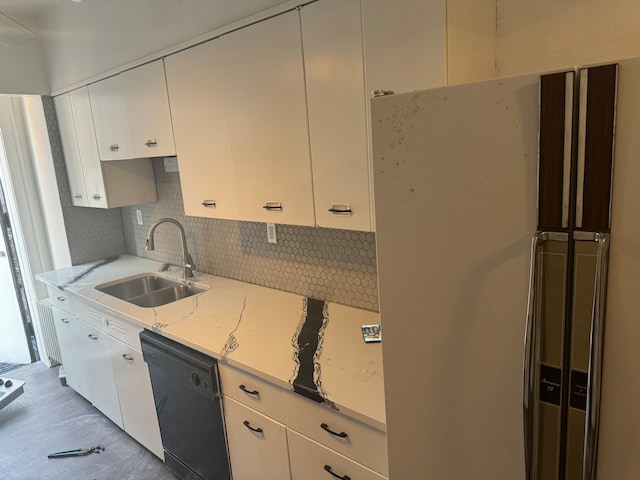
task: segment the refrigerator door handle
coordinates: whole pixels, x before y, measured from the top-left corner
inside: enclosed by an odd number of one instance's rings
[[[596,260],[596,267],[594,285],[594,295],[590,339],[589,373],[587,387],[587,395],[583,471],[583,480],[594,480],[596,472],[597,444],[600,409],[600,399],[602,372],[602,352],[604,337],[604,322],[606,295],[607,264],[609,245],[609,235],[605,233],[594,233],[592,240],[598,242],[598,248]]]
[[[526,480],[534,480],[534,474],[533,469],[534,437],[535,385],[536,385],[535,376],[532,370],[535,364],[537,320],[537,314],[539,310],[537,306],[538,299],[536,295],[539,277],[538,272],[538,252],[539,246],[550,237],[548,232],[536,232],[532,238],[531,245],[530,271],[524,345],[523,378],[523,416]]]
[[[525,459],[525,480],[536,480],[534,456],[535,452],[535,436],[536,396],[538,380],[538,372],[537,368],[538,360],[538,320],[540,309],[540,300],[538,293],[542,271],[542,264],[539,260],[539,250],[541,245],[548,240],[567,242],[569,238],[567,232],[557,232],[539,231],[533,235],[531,244],[530,272],[524,343],[523,378],[523,420]]]

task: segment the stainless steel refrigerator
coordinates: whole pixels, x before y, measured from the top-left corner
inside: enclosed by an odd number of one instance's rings
[[[640,479],[640,378],[636,373],[640,357],[640,158],[640,60],[632,60],[540,75],[536,74],[380,97],[372,99],[372,136],[380,307],[382,327],[390,479],[486,480]]]

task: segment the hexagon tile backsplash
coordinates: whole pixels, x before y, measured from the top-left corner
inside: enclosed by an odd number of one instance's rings
[[[201,271],[323,300],[378,312],[376,253],[374,233],[285,225],[277,225],[277,244],[268,244],[265,223],[231,221],[185,216],[178,173],[164,172],[163,159],[154,159],[153,163],[159,202],[120,208],[127,253],[181,265],[182,253],[178,230],[170,226],[161,226],[155,233],[155,251],[145,251],[145,244],[148,231],[152,223],[163,217],[171,217],[181,222],[185,229],[188,247],[197,269]],[[136,209],[141,211],[144,225],[137,225]]]

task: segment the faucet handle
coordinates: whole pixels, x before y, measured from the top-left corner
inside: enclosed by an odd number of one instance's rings
[[[184,267],[185,269],[185,278],[189,278],[193,277],[193,271],[196,267],[190,254],[188,254],[186,260]]]

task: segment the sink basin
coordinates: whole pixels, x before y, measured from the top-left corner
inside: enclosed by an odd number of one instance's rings
[[[208,287],[187,282],[173,280],[166,277],[150,273],[146,273],[130,277],[99,285],[94,287],[99,291],[128,302],[143,307],[155,307],[174,302],[207,290]]]

